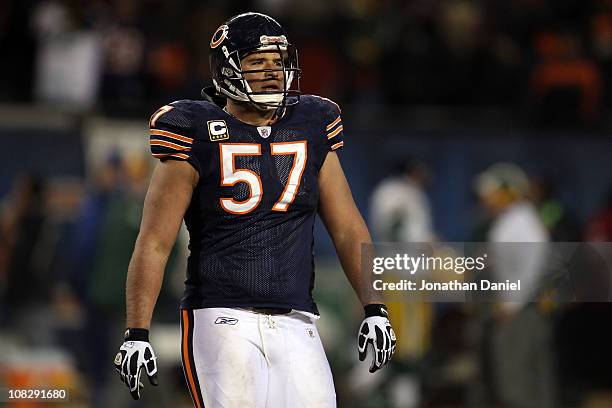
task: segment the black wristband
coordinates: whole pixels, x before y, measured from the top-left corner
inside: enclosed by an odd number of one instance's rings
[[[127,341],[142,341],[149,342],[149,330],[140,328],[127,328],[124,335],[124,340]]]
[[[388,313],[386,305],[382,304],[369,304],[365,306],[364,305],[365,317],[370,317],[377,316],[384,317],[388,317]]]

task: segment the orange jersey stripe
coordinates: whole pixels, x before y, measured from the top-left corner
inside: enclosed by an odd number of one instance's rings
[[[152,116],[149,122],[149,127],[154,127],[157,120],[161,116],[165,113],[170,111],[170,110],[174,109],[174,107],[169,105],[165,105],[156,111]]]
[[[174,133],[162,130],[156,129],[150,129],[150,134],[153,135],[158,135],[176,139],[185,142],[192,143],[194,139]]]
[[[326,127],[326,131],[328,131],[330,130],[340,122],[341,118],[342,117],[338,116],[339,117]]]
[[[334,137],[340,132],[343,130],[343,125],[341,125],[332,132],[329,134],[328,134],[327,138],[330,139]]]
[[[173,143],[161,140],[155,139],[151,139],[150,141],[150,145],[159,146],[163,146],[171,148],[177,150],[186,151],[190,151],[191,149],[190,147],[186,147]]]
[[[188,352],[189,348],[188,334],[189,332],[189,322],[187,314],[187,310],[183,310],[182,316],[183,320],[183,358],[185,365],[185,370],[187,374],[190,389],[193,395],[193,399],[196,403],[197,408],[202,408],[200,405],[196,387],[192,373],[190,360]]]
[[[158,158],[171,157],[175,157],[187,160],[189,157],[188,155],[180,153],[177,153],[173,154],[153,154],[154,157]]]
[[[340,142],[335,144],[331,146],[331,150],[335,150],[342,146],[343,146],[344,142],[342,141]]]

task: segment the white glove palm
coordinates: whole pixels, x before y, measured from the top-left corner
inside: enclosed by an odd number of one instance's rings
[[[358,337],[358,344],[359,360],[364,361],[367,355],[368,347],[371,346],[373,353],[372,363],[369,370],[372,373],[381,368],[391,359],[396,347],[396,336],[386,315],[387,311],[385,307],[381,305],[368,305],[366,308],[366,317],[363,321],[360,327]],[[373,312],[370,306],[378,306],[378,309],[372,313],[378,313],[381,315],[367,316]]]
[[[115,357],[114,363],[116,370],[120,375],[122,380],[128,387],[133,398],[137,400],[140,398],[140,388],[145,387],[140,380],[141,372],[144,369],[152,385],[158,386],[156,357],[149,342],[143,341],[125,341]]]

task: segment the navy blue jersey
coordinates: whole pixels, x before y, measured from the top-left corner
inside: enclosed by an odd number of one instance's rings
[[[328,152],[343,146],[343,133],[339,107],[329,99],[304,95],[298,104],[288,109],[285,115],[272,126],[259,127],[243,123],[212,103],[186,100],[174,102],[159,109],[151,118],[150,142],[153,155],[161,160],[186,160],[199,172],[199,181],[185,215],[185,222],[190,235],[190,252],[184,296],[181,301],[181,308],[226,307],[282,307],[318,313],[311,295],[314,283],[313,230],[319,196],[318,173]]]

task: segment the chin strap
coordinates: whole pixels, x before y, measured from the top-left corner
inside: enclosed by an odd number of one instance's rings
[[[286,112],[286,107],[282,106],[277,108],[276,107],[275,111],[269,121],[268,126],[272,125],[276,120],[282,118]]]

